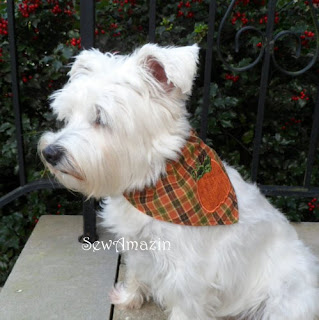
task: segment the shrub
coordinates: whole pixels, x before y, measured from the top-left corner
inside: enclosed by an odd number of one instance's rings
[[[47,0],[18,0],[16,4],[16,28],[22,112],[28,181],[36,180],[46,175],[36,153],[36,145],[40,134],[48,128],[54,128],[55,124],[48,106],[48,96],[65,82],[70,60],[82,49],[79,28],[79,6],[77,1]],[[266,105],[258,182],[262,184],[279,185],[301,185],[303,181],[319,73],[318,61],[309,71],[298,77],[286,76],[272,66]],[[220,59],[215,46],[210,93],[210,105],[208,121],[208,141],[228,163],[237,167],[245,177],[249,178],[260,81],[261,63],[246,72],[231,72]],[[197,42],[202,48],[199,73],[193,94],[188,105],[193,126],[199,128],[202,103],[204,63],[208,25],[209,0],[183,1],[157,1],[157,20],[156,39],[162,45],[185,45]],[[73,206],[74,197],[64,192],[44,191],[28,195],[0,211],[0,282],[4,280],[13,263],[39,216],[45,213],[75,213],[80,211],[80,205]],[[148,2],[131,0],[96,1],[96,46],[103,50],[125,53],[146,42],[148,30]],[[298,36],[289,35],[281,38],[274,43],[274,55],[279,65],[293,71],[303,68],[313,56],[318,42],[318,31],[313,23],[308,2],[278,0],[275,19],[275,34],[287,29]],[[19,185],[17,174],[18,170],[14,120],[12,109],[12,99],[7,26],[6,3],[0,2],[0,93],[1,97],[0,106],[0,146],[2,155],[0,159],[1,181],[0,188],[2,196]],[[239,52],[234,52],[234,39],[236,32],[245,26],[250,25],[265,33],[268,18],[265,0],[237,0],[222,31],[221,53],[227,64],[238,67],[247,65],[255,59],[264,45],[258,31],[249,31],[241,33]],[[271,199],[278,206],[294,221],[319,221],[319,209],[317,200],[279,197]],[[218,27],[229,4],[218,0],[216,23]],[[311,183],[315,184],[319,182],[318,153]],[[300,59],[295,53],[300,38]],[[213,37],[216,43],[217,31]],[[319,1],[314,0],[316,7]]]

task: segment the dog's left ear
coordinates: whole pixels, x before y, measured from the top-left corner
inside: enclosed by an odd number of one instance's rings
[[[199,48],[196,44],[192,46],[178,47],[160,47],[154,44],[146,44],[136,52],[138,63],[147,74],[152,76],[162,87],[166,92],[170,92],[175,88],[179,88],[183,94],[190,94],[197,67]]]

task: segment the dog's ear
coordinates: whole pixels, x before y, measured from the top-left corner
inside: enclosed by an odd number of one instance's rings
[[[103,53],[96,49],[92,49],[88,50],[83,50],[80,54],[75,57],[75,61],[72,65],[71,69],[68,74],[69,75],[71,80],[76,77],[79,76],[84,75],[88,75],[88,74],[100,71],[101,66],[105,59]]]
[[[142,67],[143,71],[145,71],[155,79],[162,87],[166,92],[170,92],[174,88],[179,88],[183,94],[190,94],[197,67],[199,48],[196,44],[192,46],[178,47],[160,47],[154,44],[146,44],[135,53],[138,60],[138,64]]]

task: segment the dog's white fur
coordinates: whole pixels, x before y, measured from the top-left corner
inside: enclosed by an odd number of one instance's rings
[[[191,92],[198,56],[198,46],[162,48],[156,45],[148,44],[137,50],[130,56],[103,54],[97,50],[83,51],[76,59],[70,72],[70,80],[63,89],[53,95],[52,107],[59,120],[65,121],[65,127],[57,133],[45,133],[39,143],[40,154],[49,145],[59,146],[64,153],[59,162],[52,165],[43,160],[57,179],[68,188],[82,192],[89,197],[104,198],[101,215],[104,219],[104,225],[126,240],[145,241],[161,239],[170,242],[170,250],[130,251],[125,252],[127,271],[125,282],[117,284],[111,294],[112,303],[129,308],[139,308],[150,296],[166,309],[170,320],[244,319],[269,320],[314,320],[319,313],[318,266],[316,259],[298,238],[296,233],[284,216],[269,203],[255,185],[245,182],[236,170],[224,164],[237,195],[240,217],[239,223],[229,226],[197,227],[183,226],[157,221],[137,211],[122,195],[124,191],[139,189],[154,184],[165,171],[167,159],[176,159],[189,134],[190,128],[187,118],[185,103]]]

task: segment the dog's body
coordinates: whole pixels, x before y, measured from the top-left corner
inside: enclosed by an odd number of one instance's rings
[[[97,198],[104,198],[104,207],[101,213],[105,225],[119,237],[129,241],[151,241],[160,239],[170,243],[169,250],[129,250],[125,252],[127,271],[125,283],[116,285],[111,294],[111,301],[124,307],[138,308],[150,295],[167,310],[170,320],[248,319],[263,320],[314,320],[319,313],[318,266],[315,258],[298,238],[296,233],[282,214],[271,206],[255,185],[245,182],[236,170],[224,164],[237,196],[240,222],[227,226],[184,226],[157,220],[139,211],[129,203],[122,194],[155,185],[159,178],[165,174],[167,160],[176,161],[190,133],[185,102],[190,93],[196,69],[198,50],[197,46],[179,48],[163,48],[153,45],[146,45],[129,57],[104,55],[97,51],[83,52],[76,60],[72,68],[70,82],[60,91],[56,93],[52,105],[60,120],[66,120],[66,127],[56,134],[48,133],[43,136],[39,144],[40,153],[47,166],[66,187]]]
[[[296,233],[281,213],[271,206],[255,186],[247,183],[242,179],[236,170],[226,167],[231,181],[237,194],[240,216],[239,222],[231,226],[197,227],[186,227],[158,221],[142,214],[130,205],[123,196],[109,198],[103,212],[106,226],[119,236],[129,240],[146,241],[164,239],[171,243],[170,250],[152,251],[126,251],[127,276],[124,287],[119,284],[112,294],[113,303],[129,307],[139,307],[143,301],[143,293],[154,297],[156,301],[165,306],[171,313],[170,319],[201,319],[219,319],[226,316],[238,316],[234,319],[290,320],[294,319],[313,320],[317,304],[318,291],[315,287],[317,279],[315,259],[298,238]]]

